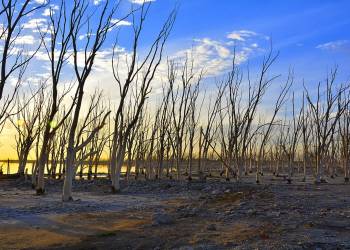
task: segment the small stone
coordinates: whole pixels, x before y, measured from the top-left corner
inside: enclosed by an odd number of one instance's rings
[[[215,225],[214,224],[210,224],[207,226],[207,230],[212,231],[216,231],[217,229]]]
[[[169,215],[167,214],[157,213],[153,215],[152,219],[153,223],[151,224],[156,225],[169,225],[174,223],[174,219]]]
[[[281,213],[278,211],[274,211],[270,213],[272,214],[270,215],[274,216],[279,217]]]
[[[194,248],[190,246],[183,246],[177,249],[181,250],[193,250]]]
[[[213,195],[217,195],[221,193],[220,190],[215,190],[210,193]]]
[[[249,209],[248,211],[247,209],[247,214],[250,215],[256,215],[257,213],[257,211],[253,209]]]

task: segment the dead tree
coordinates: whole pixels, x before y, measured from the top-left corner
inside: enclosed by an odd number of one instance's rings
[[[287,143],[282,144],[285,155],[286,154],[288,162],[288,175],[287,180],[289,184],[290,184],[292,180],[293,168],[296,152],[297,147],[301,129],[302,123],[302,117],[303,107],[301,108],[299,113],[297,115],[295,109],[295,104],[294,93],[293,91],[292,100],[292,117],[290,122],[289,123],[285,125],[286,129],[286,136],[285,140]]]
[[[259,105],[262,101],[263,96],[273,80],[275,80],[278,76],[267,77],[267,73],[279,54],[273,53],[271,48],[269,53],[264,59],[255,84],[251,82],[249,68],[247,75],[247,90],[243,92],[242,82],[244,77],[243,73],[238,67],[236,61],[236,54],[234,54],[231,70],[224,81],[225,88],[227,90],[222,98],[220,105],[219,113],[220,117],[219,122],[220,146],[222,150],[222,154],[216,153],[222,163],[225,167],[226,175],[226,180],[230,180],[230,174],[236,175],[238,181],[242,178],[243,166],[246,161],[246,155],[252,140],[258,133],[262,126],[254,126],[254,123]],[[242,93],[247,93],[247,98],[242,98]],[[242,99],[246,99],[246,104],[243,103]],[[211,144],[211,148],[215,151]]]
[[[27,105],[27,101],[25,95],[23,96],[22,100],[18,99],[16,103],[17,103],[18,107],[17,106],[18,112],[17,110],[16,120],[10,119],[15,128],[18,134],[15,139],[16,139],[16,146],[19,163],[18,174],[23,177],[25,173],[25,170],[29,153],[33,146],[34,141],[36,140],[39,134],[41,124],[38,123],[39,119],[41,113],[44,108],[44,87],[42,86],[38,92],[31,94],[35,96],[31,98],[34,105]]]
[[[168,136],[167,132],[169,128],[171,125],[171,112],[169,103],[170,99],[171,89],[169,88],[165,88],[163,85],[163,99],[160,108],[160,112],[159,119],[154,122],[158,123],[157,139],[158,143],[157,152],[158,167],[156,175],[156,179],[161,178],[163,173],[164,167],[164,161],[166,158],[168,164],[167,150],[167,136]],[[169,173],[167,173],[167,178],[169,175]]]
[[[194,67],[194,62],[193,55],[190,56],[186,55],[183,66],[178,66],[175,61],[168,61],[168,80],[170,85],[171,91],[172,119],[172,123],[174,127],[175,155],[176,162],[175,166],[177,173],[177,179],[180,179],[180,165],[184,155],[185,147],[186,125],[188,121],[191,108],[190,109],[191,96],[195,87],[196,83],[200,83],[202,76],[201,72],[197,77]],[[178,80],[178,76],[180,78],[180,82],[177,86]]]
[[[311,165],[310,158],[310,150],[309,146],[311,142],[310,137],[312,133],[311,125],[310,120],[310,111],[305,104],[305,93],[303,93],[302,108],[301,130],[302,136],[303,159],[303,177],[302,181],[304,182],[306,181],[307,171],[307,167],[310,163]]]
[[[70,86],[61,93],[58,90],[58,85],[62,76],[62,70],[70,56],[69,50],[71,45],[72,32],[74,31],[74,26],[69,23],[69,15],[65,1],[61,0],[60,9],[56,14],[50,6],[49,25],[47,33],[45,32],[39,31],[43,45],[47,54],[50,64],[50,71],[51,75],[50,77],[51,83],[50,85],[51,91],[50,95],[52,99],[49,107],[47,120],[46,119],[42,137],[42,144],[37,162],[37,183],[36,190],[37,194],[41,194],[45,192],[44,185],[44,179],[45,165],[48,160],[52,140],[58,130],[70,114],[73,109],[75,102],[75,97],[65,113],[64,116],[58,118],[58,113],[66,96],[70,93],[72,86]],[[48,33],[49,38],[45,37]]]
[[[145,107],[145,110],[142,110],[138,120],[136,124],[131,130],[127,139],[127,161],[126,176],[126,180],[129,181],[130,179],[132,164],[133,158],[135,159],[136,154],[135,145],[136,144],[135,140],[139,130],[141,128],[143,121],[144,117],[144,113],[145,113],[147,109]],[[129,118],[127,119],[134,117],[134,114],[132,114],[128,113],[127,117]],[[132,101],[130,100],[129,108],[130,107],[132,106]],[[143,133],[147,133],[147,131],[143,131]],[[127,111],[131,111],[130,109]]]
[[[106,40],[109,31],[115,24],[111,21],[117,9],[118,5],[114,7],[110,8],[109,1],[106,1],[100,12],[95,9],[94,15],[98,15],[96,26],[90,24],[91,16],[86,15],[87,10],[89,10],[89,2],[82,0],[75,0],[72,9],[70,20],[71,37],[73,48],[73,53],[74,69],[77,82],[76,97],[76,103],[72,116],[72,122],[69,134],[67,150],[65,180],[63,190],[63,201],[68,201],[72,199],[71,195],[72,189],[72,182],[75,171],[75,165],[76,153],[86,146],[103,126],[109,113],[106,114],[101,124],[93,130],[83,143],[76,145],[76,129],[78,124],[84,93],[85,84],[92,70],[92,69],[96,55]],[[78,40],[83,28],[87,22],[87,36],[84,42],[85,46],[80,44],[83,42]],[[79,57],[83,57],[83,65],[79,64]],[[80,49],[82,45],[83,49],[83,55],[81,55]]]
[[[128,67],[126,76],[123,81],[119,71],[120,56],[114,53],[112,62],[114,77],[118,87],[120,96],[120,100],[115,115],[114,130],[113,135],[111,157],[111,168],[112,192],[118,192],[120,189],[120,176],[122,167],[124,160],[128,136],[136,124],[144,107],[145,102],[151,90],[151,85],[158,67],[161,61],[165,44],[168,38],[174,22],[176,14],[175,10],[172,12],[163,26],[143,59],[139,60],[139,44],[146,17],[150,7],[150,3],[143,3],[139,11],[139,16],[137,19],[135,12],[132,12],[133,22],[133,28],[132,49],[130,58],[126,58]],[[125,114],[126,107],[125,107],[131,88],[134,88],[136,98],[132,107],[133,111],[131,112],[132,116],[126,119]]]
[[[349,164],[350,166],[350,103],[349,105],[350,99],[350,91],[348,91],[344,93],[340,97],[341,100],[340,103],[344,102],[345,107],[343,108],[345,109],[342,115],[339,120],[339,130],[341,144],[340,142],[340,148],[343,167],[344,174],[344,178],[345,182],[349,182],[350,169]]]
[[[188,168],[188,180],[191,181],[192,179],[192,174],[194,159],[195,136],[201,112],[201,109],[203,105],[203,101],[200,105],[199,109],[198,110],[197,104],[198,94],[199,96],[200,83],[202,78],[202,74],[200,74],[197,80],[197,83],[195,84],[190,97],[190,102],[189,106],[190,110],[189,112],[188,127],[188,132],[189,136],[188,141],[189,139]]]
[[[215,135],[219,126],[215,122],[216,119],[219,112],[220,105],[225,91],[225,84],[221,83],[217,85],[217,91],[215,95],[215,100],[213,105],[209,103],[207,111],[206,120],[203,126],[201,127],[200,132],[199,150],[198,169],[198,173],[199,179],[203,180],[205,177],[204,173],[207,169],[208,154],[209,152],[210,146],[213,142]]]
[[[272,129],[275,124],[275,120],[277,115],[281,108],[284,104],[286,100],[287,95],[293,83],[293,77],[289,74],[286,82],[282,88],[279,94],[275,103],[271,119],[268,123],[263,124],[264,130],[262,133],[262,136],[259,148],[258,149],[256,175],[256,182],[258,185],[261,181],[260,182],[260,177],[262,173],[262,163],[264,154],[264,150],[267,143],[270,137]]]
[[[0,40],[3,41],[0,51],[0,127],[0,131],[4,124],[5,120],[11,116],[11,112],[15,109],[15,105],[13,102],[19,89],[23,75],[30,61],[39,49],[40,45],[33,52],[28,54],[23,47],[23,44],[18,44],[17,39],[21,34],[23,30],[21,26],[21,21],[38,10],[46,6],[46,3],[34,3],[30,0],[21,1],[13,0],[9,0],[0,2],[0,17],[2,20],[0,28]],[[16,75],[17,81],[11,92],[5,96],[4,95],[5,86],[10,78]]]
[[[337,69],[334,69],[326,79],[326,88],[324,92],[324,100],[322,97],[321,88],[321,84],[318,83],[316,100],[314,102],[306,87],[306,97],[311,110],[314,133],[315,145],[316,178],[315,183],[325,182],[324,175],[324,169],[326,153],[331,142],[339,119],[346,109],[349,99],[345,103],[340,101],[340,96],[349,88],[342,86],[336,90],[335,84]]]
[[[74,155],[74,160],[71,164],[67,161],[64,184],[63,191],[63,201],[67,201],[71,200],[71,193],[72,181],[76,174],[78,168],[81,167],[81,171],[80,176],[82,178],[84,163],[90,156],[94,156],[98,153],[97,148],[91,148],[89,150],[88,146],[98,134],[104,126],[107,118],[111,111],[107,111],[102,107],[100,105],[102,93],[95,91],[91,97],[89,107],[84,119],[82,120],[81,124],[77,124],[77,127],[75,127],[76,132],[74,140],[74,144],[72,148]],[[69,155],[69,136],[68,138],[67,158]],[[99,106],[101,109],[102,110],[98,110]],[[68,170],[69,174],[67,175]]]

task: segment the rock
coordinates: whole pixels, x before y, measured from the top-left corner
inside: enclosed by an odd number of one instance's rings
[[[180,218],[194,217],[195,216],[200,212],[200,209],[195,207],[193,208],[192,208],[189,206],[185,207],[181,208],[183,209],[178,209],[179,214]]]
[[[169,225],[174,223],[174,220],[170,215],[162,213],[154,213],[152,217],[152,225]]]
[[[246,202],[241,202],[237,205],[241,207],[242,206],[246,205],[248,203]]]
[[[194,248],[190,246],[183,246],[179,248],[177,249],[179,250],[193,250]]]
[[[256,215],[257,211],[256,213],[256,210],[252,209],[248,209],[247,212],[248,215]]]
[[[208,187],[204,187],[202,190],[203,192],[207,192],[206,193],[211,191],[212,190],[211,186],[206,186]]]
[[[221,191],[219,190],[214,190],[210,193],[213,195],[217,195],[221,193]]]
[[[177,207],[176,211],[177,209],[177,211],[181,211],[187,208],[187,206],[185,205],[179,205],[181,206]]]
[[[276,217],[279,217],[281,213],[282,212],[276,211],[272,211],[269,215]]]
[[[213,224],[209,224],[211,225],[208,225],[206,229],[210,231],[216,231],[217,229],[215,225]]]

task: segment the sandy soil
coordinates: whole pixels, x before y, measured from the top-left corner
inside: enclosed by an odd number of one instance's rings
[[[0,181],[0,249],[350,249],[350,185],[343,184],[341,178],[331,180],[329,184],[315,185],[310,181],[305,183],[295,181],[287,185],[283,179],[265,175],[263,184],[253,184],[253,177],[244,183],[239,183],[211,180],[205,182],[148,181],[132,182],[127,188],[124,182],[123,192],[113,195],[109,193],[108,182],[104,180],[88,181],[75,181],[74,202],[64,203],[60,201],[60,190],[62,182],[52,181],[47,184],[47,194],[43,196],[33,195],[30,185],[14,180]]]

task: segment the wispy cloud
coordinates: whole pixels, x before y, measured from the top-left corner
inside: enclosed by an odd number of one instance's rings
[[[252,34],[255,34],[252,30],[249,34],[251,35],[250,39],[237,42],[225,37],[221,40],[208,37],[194,39],[189,43],[185,43],[181,45],[176,50],[172,51],[167,54],[168,58],[174,60],[181,65],[185,57],[193,58],[194,70],[198,72],[203,70],[206,77],[218,76],[224,73],[231,67],[234,54],[235,52],[236,64],[241,64],[245,62],[255,55],[263,50],[261,46],[264,46],[264,38],[260,35],[254,38]],[[115,81],[113,77],[111,58],[113,52],[112,48],[106,48],[98,52],[94,62],[93,73],[89,78],[87,86],[87,92],[93,92],[96,87],[104,89],[111,99],[115,99],[119,96],[108,90],[115,88]],[[161,89],[162,83],[167,77],[167,63],[164,59],[158,69],[158,72],[151,88],[156,92]],[[122,78],[127,72],[127,61],[130,61],[131,54],[126,48],[118,47],[116,53],[120,56],[119,71]],[[44,62],[48,60],[47,56],[44,52],[40,51],[35,56],[36,59]],[[78,60],[79,69],[84,63],[84,53],[79,51]],[[69,69],[73,64],[73,59],[71,56],[68,61]],[[83,34],[78,39],[85,39],[87,34]],[[142,57],[142,53],[138,54]],[[129,25],[127,23],[122,25]],[[243,34],[248,34],[247,32]]]
[[[228,38],[234,40],[243,41],[247,41],[245,40],[251,37],[259,35],[256,32],[247,30],[240,30],[238,31],[234,31],[228,34],[227,37]]]
[[[151,2],[155,2],[157,0],[129,0],[131,3],[141,5],[145,3]],[[93,4],[95,5],[99,5],[101,3],[105,1],[106,0],[93,0]]]
[[[50,16],[51,12],[53,14],[55,14],[55,11],[59,10],[59,6],[57,5],[52,4],[52,5],[49,6],[51,7],[44,9],[44,10],[42,14],[44,16]]]
[[[350,53],[350,40],[336,40],[338,41],[333,41],[321,44],[315,47],[317,48],[317,49],[333,51],[349,51]]]
[[[187,57],[185,56],[190,56],[194,58],[194,66],[197,70],[204,69],[207,75],[216,75],[223,71],[223,70],[227,68],[230,63],[232,52],[229,47],[222,42],[218,41],[208,38],[201,39],[195,39],[192,47],[190,48],[184,49],[177,52],[171,57],[182,61],[181,59]]]
[[[16,44],[21,45],[26,44],[31,45],[35,43],[36,42],[35,38],[31,35],[24,35],[22,36],[18,36],[15,41]]]
[[[49,1],[45,0],[34,0],[35,3],[40,4],[45,4]]]
[[[132,25],[132,23],[126,20],[114,19],[112,19],[111,22],[112,24],[116,24],[118,26],[127,26]]]
[[[99,5],[103,0],[93,0],[93,4],[95,5]]]
[[[131,26],[132,24],[132,23],[126,20],[114,19],[112,19],[111,22],[112,25],[116,25],[113,27],[127,26]]]
[[[241,30],[239,31],[232,32],[223,40],[217,40],[209,38],[194,39],[193,47],[181,50],[175,53],[174,58],[178,57],[181,58],[191,54],[195,60],[194,61],[196,68],[205,70],[207,76],[216,76],[221,74],[227,70],[232,64],[232,60],[235,53],[236,63],[240,64],[248,60],[250,56],[261,50],[259,45],[266,36],[260,35],[253,31]]]
[[[43,18],[32,18],[27,22],[23,24],[23,28],[26,29],[30,29],[34,32],[38,30],[39,29],[45,28],[47,25],[47,19]]]
[[[149,2],[155,2],[155,0],[130,0],[131,3],[135,4],[139,4],[139,5]]]

